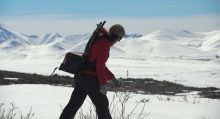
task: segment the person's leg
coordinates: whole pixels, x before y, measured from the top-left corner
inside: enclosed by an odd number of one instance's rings
[[[99,81],[97,76],[94,76],[87,74],[82,73],[78,81],[79,83],[82,87],[87,93],[92,101],[96,107],[96,111],[98,115],[98,118],[101,119],[112,119],[112,117],[111,116],[108,108],[109,104],[107,96],[102,94],[99,90],[100,90],[100,86]]]
[[[69,102],[64,109],[59,119],[73,119],[75,116],[78,110],[82,105],[84,101],[86,98],[87,94],[85,90],[81,87],[76,79],[77,78],[75,75],[74,79],[75,81],[75,85],[74,90],[69,101]]]
[[[109,104],[107,96],[102,94],[102,93],[94,95],[92,94],[88,94],[90,98],[96,107],[96,111],[98,115],[98,119],[112,119],[112,118],[109,111]]]

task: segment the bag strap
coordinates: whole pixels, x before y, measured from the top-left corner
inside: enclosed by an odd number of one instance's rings
[[[52,76],[57,68],[58,68],[60,67],[56,67],[50,76]]]
[[[76,52],[71,52],[69,53],[78,54],[89,55],[88,53]]]

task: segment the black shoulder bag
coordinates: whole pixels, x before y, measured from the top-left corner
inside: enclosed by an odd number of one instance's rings
[[[85,63],[87,62],[89,54],[91,48],[93,43],[97,40],[97,38],[99,35],[100,30],[102,29],[106,21],[102,22],[101,21],[98,25],[97,23],[97,27],[94,31],[88,42],[84,51],[84,53],[72,52],[70,52],[66,53],[66,54],[63,61],[60,66],[61,67],[56,67],[53,72],[50,76],[52,76],[56,69],[59,68],[59,70],[73,74],[75,74],[79,73],[79,74],[83,71]],[[82,54],[83,55],[78,55],[78,54]]]

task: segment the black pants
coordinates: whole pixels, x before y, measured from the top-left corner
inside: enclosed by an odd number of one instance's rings
[[[75,116],[78,110],[82,105],[87,95],[89,96],[96,108],[96,111],[98,115],[98,119],[112,119],[108,108],[109,104],[107,96],[99,92],[100,86],[99,81],[97,76],[93,76],[85,73],[80,74],[82,75],[75,75],[74,79],[75,81],[75,87],[68,104],[67,104],[62,113],[60,117],[60,119],[73,119]]]

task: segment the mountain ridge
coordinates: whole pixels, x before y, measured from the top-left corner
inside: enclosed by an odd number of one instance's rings
[[[144,35],[134,34],[126,34],[124,38],[120,42],[115,44],[111,49],[111,54],[116,54],[112,57],[122,56],[120,57],[125,57],[129,55],[133,56],[140,54],[147,57],[149,55],[155,55],[165,57],[173,57],[187,56],[194,57],[198,56],[213,57],[220,54],[220,30],[209,32],[199,33],[201,32],[193,32],[186,30],[165,29],[161,29],[156,31],[149,34]],[[76,35],[70,35],[62,36],[57,33],[47,34],[40,36],[32,35],[34,36],[28,36],[17,32],[8,28],[2,24],[0,26],[0,50],[1,48],[0,54],[7,55],[7,51],[14,52],[9,54],[10,55],[12,54],[16,56],[22,55],[21,59],[26,57],[31,58],[36,58],[55,59],[60,58],[64,56],[66,52],[83,52],[87,42],[91,35],[91,33],[80,34]]]

